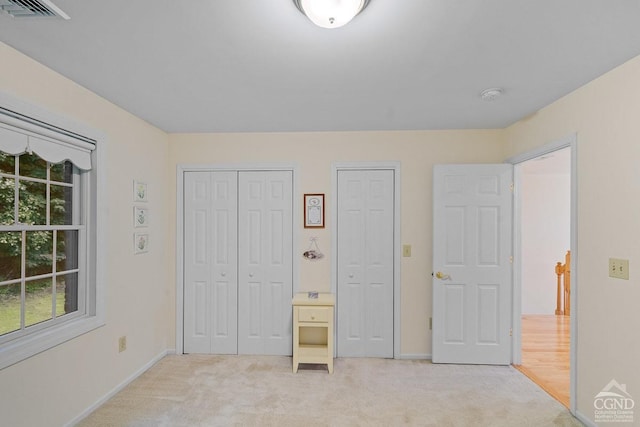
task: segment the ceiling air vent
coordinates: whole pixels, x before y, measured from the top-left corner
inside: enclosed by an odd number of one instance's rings
[[[16,18],[35,17],[60,17],[67,20],[71,18],[49,0],[0,0],[0,11],[8,14]]]

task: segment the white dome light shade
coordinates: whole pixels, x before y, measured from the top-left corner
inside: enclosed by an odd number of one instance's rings
[[[299,9],[315,24],[318,26],[331,29],[340,27],[351,21],[367,4],[369,0],[294,0]]]

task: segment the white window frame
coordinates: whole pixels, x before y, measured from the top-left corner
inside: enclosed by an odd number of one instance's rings
[[[83,173],[82,179],[86,180],[81,187],[82,209],[87,209],[82,213],[85,219],[86,237],[79,241],[79,266],[86,282],[84,300],[84,313],[74,316],[69,316],[67,320],[41,329],[36,327],[32,332],[0,344],[0,369],[5,368],[95,329],[105,324],[105,296],[104,277],[107,248],[106,217],[106,187],[104,154],[106,150],[106,138],[103,133],[86,125],[21,100],[4,92],[0,92],[0,123],[20,128],[50,138],[55,138],[56,134],[63,136],[76,135],[95,142],[96,149],[91,152],[92,169]],[[83,258],[87,259],[81,267]],[[10,115],[6,112],[18,113]],[[84,244],[86,249],[82,251]]]

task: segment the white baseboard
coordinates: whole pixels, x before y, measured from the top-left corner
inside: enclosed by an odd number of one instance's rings
[[[578,420],[582,422],[586,427],[597,427],[597,424],[596,424],[590,419],[579,411],[576,411],[575,416]]]
[[[73,419],[64,425],[66,427],[74,426],[89,415],[108,400],[149,369],[168,354],[170,354],[170,350],[164,350],[154,357],[148,362],[118,385],[116,387],[94,403]],[[174,354],[175,350],[173,350]]]
[[[395,357],[396,359],[405,360],[431,360],[433,355],[429,354],[400,354],[399,356]]]

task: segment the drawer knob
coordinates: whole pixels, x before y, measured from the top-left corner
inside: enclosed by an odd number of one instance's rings
[[[315,320],[315,316],[311,316],[311,319],[314,320]]]

